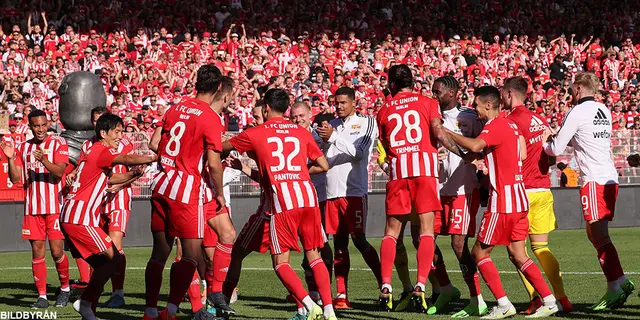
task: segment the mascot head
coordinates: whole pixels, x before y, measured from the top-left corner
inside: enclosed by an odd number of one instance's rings
[[[95,107],[106,107],[106,96],[103,85],[99,77],[92,73],[84,71],[79,71],[68,74],[64,77],[59,87],[58,92],[60,98],[59,109],[60,119],[66,130],[79,131],[88,131],[93,130],[91,119],[91,110]]]

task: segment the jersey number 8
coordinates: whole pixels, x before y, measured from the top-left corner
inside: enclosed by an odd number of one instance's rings
[[[396,113],[388,115],[388,121],[396,120],[396,124],[390,135],[390,141],[391,147],[397,147],[404,146],[407,141],[411,144],[415,144],[420,142],[422,138],[422,132],[420,128],[420,117],[417,111],[413,110],[409,110],[402,116]],[[396,136],[403,127],[405,128],[405,134],[406,140],[397,140]]]
[[[172,128],[169,133],[170,134],[170,138],[165,148],[166,153],[170,156],[175,157],[179,154],[181,146],[180,144],[180,140],[184,134],[186,129],[185,123],[180,121],[181,122],[176,122]]]
[[[286,167],[287,171],[300,171],[301,167],[292,164],[293,159],[299,154],[300,150],[300,143],[298,138],[289,136],[282,139],[279,137],[269,137],[267,140],[268,144],[273,143],[276,145],[276,150],[272,152],[272,156],[278,159],[278,164],[275,166],[271,166],[270,169],[273,172],[277,172],[282,170]],[[285,159],[285,155],[283,154],[284,148],[285,143],[293,143],[293,150],[287,155],[286,162]]]

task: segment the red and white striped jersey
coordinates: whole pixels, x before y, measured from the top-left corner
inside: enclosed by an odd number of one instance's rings
[[[106,196],[106,203],[103,212],[106,214],[117,210],[126,211],[131,211],[131,206],[132,194],[131,185],[127,185],[120,190],[116,193],[108,193]],[[128,139],[122,138],[117,151],[121,154],[129,154],[133,152],[133,145]],[[125,173],[129,170],[126,166],[122,165],[116,165],[112,170],[113,173],[118,173],[120,174]]]
[[[160,172],[155,175],[151,188],[154,192],[174,200],[187,204],[202,204],[205,185],[203,178],[206,161],[206,151],[211,150],[222,152],[222,146],[221,136],[224,129],[220,116],[206,103],[195,98],[190,97],[184,99],[178,104],[168,110],[163,119],[158,125],[162,127],[162,135],[158,150]]]
[[[318,200],[316,191],[311,181],[307,166],[308,160],[314,161],[323,155],[310,132],[306,129],[279,117],[270,119],[261,125],[244,131],[230,140],[231,145],[240,153],[251,151],[255,153],[259,171],[261,186],[271,207],[271,213],[279,213],[299,208],[318,207]]]
[[[379,112],[377,118],[379,133],[379,138],[387,153],[390,164],[390,180],[422,176],[438,177],[437,139],[431,134],[430,119],[442,119],[439,106],[436,100],[411,92],[400,92],[390,99]]]
[[[62,179],[57,178],[51,174],[41,162],[35,159],[33,152],[40,148],[49,162],[56,164],[69,163],[68,154],[68,146],[66,140],[60,137],[50,135],[45,140],[38,144],[34,142],[34,139],[27,140],[19,145],[16,151],[16,164],[22,168],[22,179],[25,192],[25,200],[24,211],[25,215],[59,214],[62,203],[62,190],[63,186]]]
[[[60,219],[61,222],[94,227],[98,227],[100,222],[101,210],[104,203],[104,198],[108,180],[113,168],[112,163],[115,158],[120,154],[118,149],[112,148],[102,143],[94,143],[80,158],[75,180],[71,186],[69,192],[65,198]]]
[[[488,121],[478,138],[484,140],[487,145],[485,149],[485,161],[488,171],[491,185],[487,209],[489,212],[507,214],[512,213],[527,212],[529,208],[529,204],[523,180],[521,155],[520,150],[519,130],[516,124],[509,120],[503,117],[498,117]]]
[[[132,190],[130,185],[126,186],[116,193],[107,193],[103,213],[107,214],[116,210],[130,211],[131,209]],[[122,138],[118,147],[118,152],[121,154],[130,154],[133,150],[133,144],[125,138]],[[82,144],[80,157],[82,157],[91,147],[95,141],[95,138],[87,140]],[[112,170],[113,173],[126,173],[128,170],[126,166],[122,165],[116,165]]]

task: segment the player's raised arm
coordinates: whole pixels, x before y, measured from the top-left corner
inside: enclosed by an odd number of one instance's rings
[[[14,143],[14,141],[5,141],[3,140],[0,144],[1,150],[2,148],[3,154],[8,158],[9,175],[10,181],[15,184],[21,182],[21,166],[17,165],[15,159],[16,153]]]
[[[562,154],[578,129],[580,121],[580,115],[575,112],[569,112],[565,117],[563,125],[555,136],[552,129],[547,129],[543,136],[543,141],[546,141],[543,147],[546,154],[550,156],[557,156]]]
[[[474,153],[478,153],[482,151],[488,144],[482,139],[478,138],[473,138],[465,137],[461,135],[450,131],[445,133],[448,137],[453,143]]]
[[[250,167],[243,163],[241,159],[237,157],[232,153],[224,160],[229,167],[240,171],[254,181],[260,183],[260,178],[259,171]]]
[[[127,166],[134,166],[148,164],[152,163],[157,160],[157,155],[146,156],[131,154],[120,154],[113,159],[111,163],[114,166],[119,164]]]
[[[158,152],[158,149],[161,138],[162,126],[160,125],[156,127],[148,146],[150,150],[156,153]]]

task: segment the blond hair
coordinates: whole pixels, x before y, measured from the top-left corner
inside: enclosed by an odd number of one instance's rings
[[[589,92],[594,93],[599,90],[601,85],[600,80],[594,73],[590,72],[583,72],[575,75],[574,85],[579,85]]]
[[[309,112],[311,112],[311,107],[305,103],[303,102],[295,102],[291,107],[291,111],[298,108],[304,108]]]

